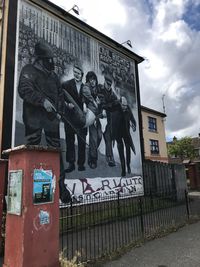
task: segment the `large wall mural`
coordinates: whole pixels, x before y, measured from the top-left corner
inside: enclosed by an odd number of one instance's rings
[[[14,146],[23,144],[52,146],[61,148],[61,173],[65,186],[76,201],[81,202],[86,198],[92,201],[106,196],[113,195],[120,191],[123,195],[143,195],[143,186],[140,139],[138,115],[137,90],[135,80],[135,62],[106,45],[89,36],[41,8],[26,1],[20,1],[18,14],[19,18],[17,40],[17,56],[15,86],[13,137],[12,142]]]

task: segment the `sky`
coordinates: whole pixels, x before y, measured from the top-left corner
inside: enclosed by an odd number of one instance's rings
[[[165,123],[167,141],[170,140],[175,136],[179,138],[186,136],[196,137],[200,132],[200,120],[198,116],[200,113],[200,24],[200,0],[108,0],[52,0],[50,1],[68,11],[76,4],[79,8],[80,15],[78,17],[72,10],[70,13],[111,38],[120,43],[131,40],[133,48],[129,48],[125,43],[125,46],[133,52],[145,58],[144,62],[139,64],[139,75],[141,104],[161,112],[165,111],[167,117]]]

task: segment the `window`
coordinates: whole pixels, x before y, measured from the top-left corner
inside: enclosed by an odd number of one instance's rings
[[[151,154],[159,154],[159,144],[158,140],[154,140],[150,139],[150,148]]]
[[[195,148],[195,156],[198,157],[200,156],[200,148]]]
[[[157,130],[157,123],[156,118],[150,117],[148,117],[148,127],[149,131],[151,131],[156,132]]]

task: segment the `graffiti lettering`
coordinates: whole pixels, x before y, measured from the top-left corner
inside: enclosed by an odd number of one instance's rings
[[[81,179],[65,180],[67,189],[71,192],[73,200],[78,203],[81,203],[85,201],[89,203],[101,200],[102,201],[106,199],[111,196],[116,197],[120,192],[120,197],[127,197],[135,195],[143,195],[143,185],[141,176],[134,176],[136,177],[124,178],[119,177],[113,178],[98,178],[94,179],[90,178]]]
[[[102,190],[105,190],[106,187],[111,190],[111,188],[109,184],[110,184],[109,181],[110,180],[103,180],[102,183]]]

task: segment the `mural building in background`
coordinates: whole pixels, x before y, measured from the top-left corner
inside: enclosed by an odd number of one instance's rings
[[[20,1],[18,15],[19,20],[17,37],[15,83],[13,136],[12,145],[17,146],[23,144],[51,146],[61,148],[61,176],[63,177],[65,186],[76,201],[81,202],[85,199],[94,201],[107,196],[114,195],[120,192],[126,196],[130,194],[137,196],[143,194],[143,186],[140,139],[138,112],[137,93],[135,79],[135,62],[86,34],[76,29],[66,22],[59,19],[45,10],[26,1]]]

